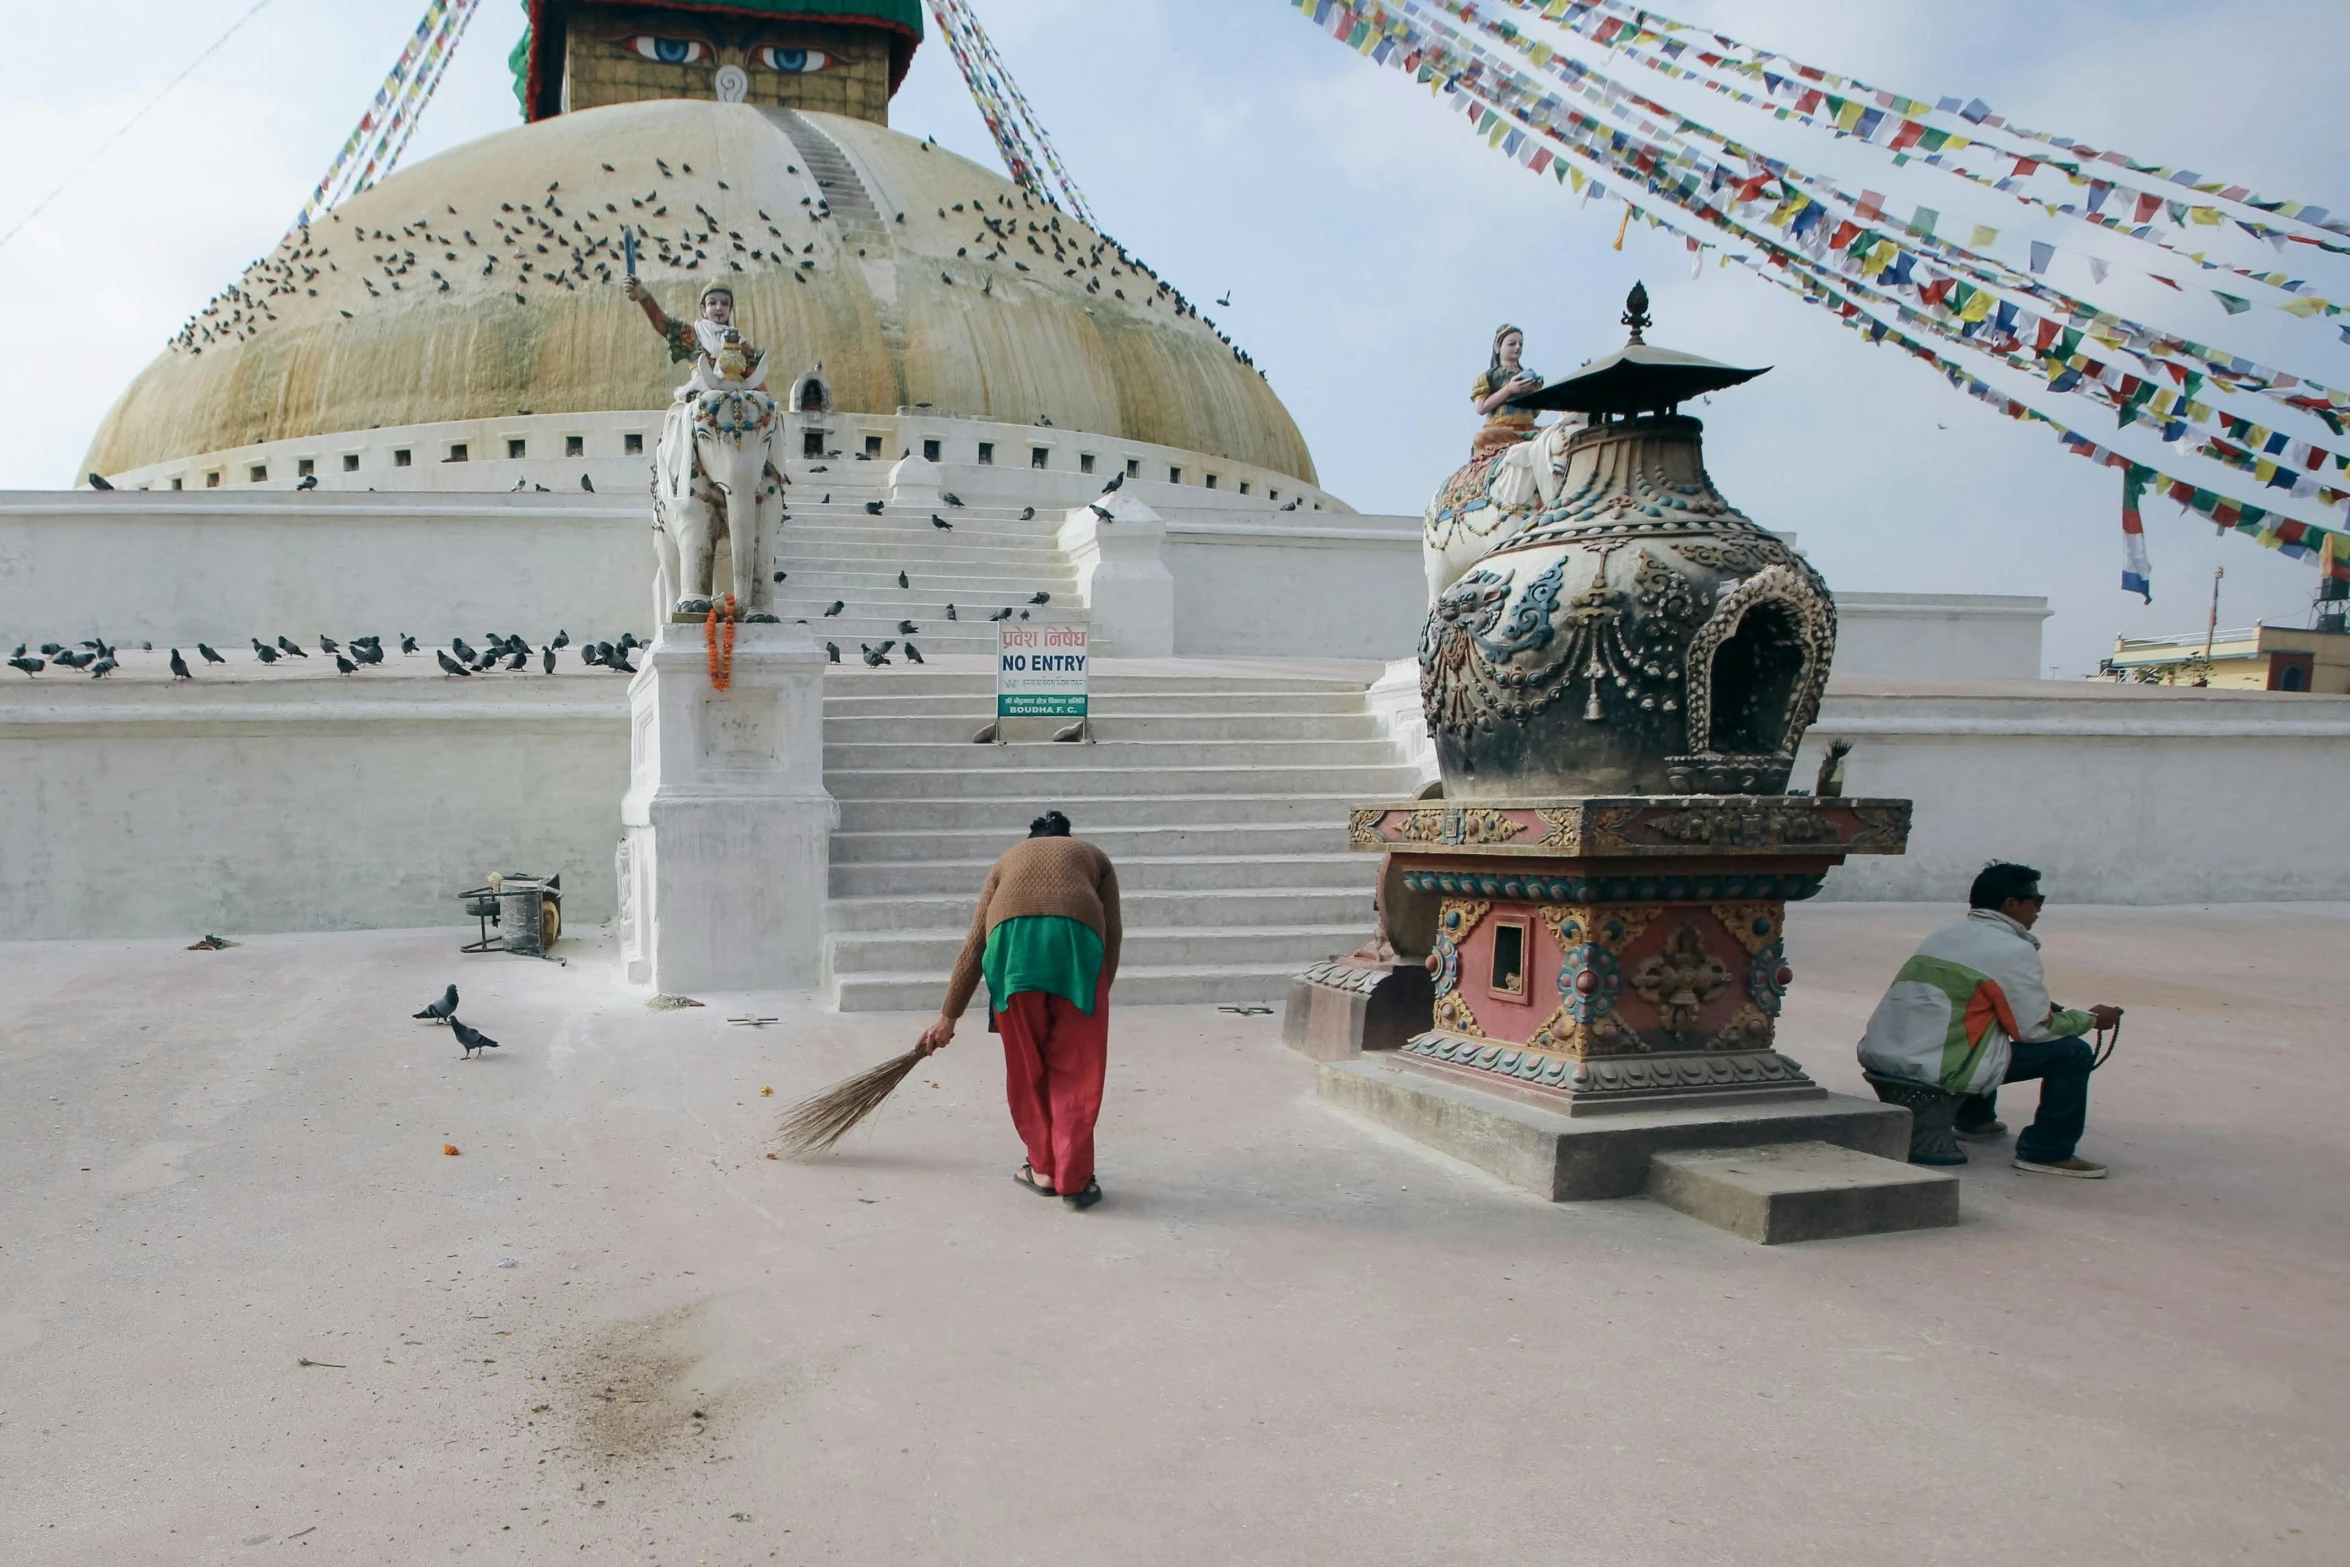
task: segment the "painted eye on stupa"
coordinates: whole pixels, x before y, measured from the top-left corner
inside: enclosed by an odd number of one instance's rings
[[[628,46],[640,57],[660,63],[675,65],[688,65],[702,62],[710,57],[710,46],[700,40],[639,35],[629,40]]]
[[[822,51],[778,46],[762,46],[753,52],[755,63],[780,74],[809,74],[823,70],[833,62],[833,57]]]

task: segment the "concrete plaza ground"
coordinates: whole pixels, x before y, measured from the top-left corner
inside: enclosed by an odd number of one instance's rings
[[[2086,1154],[2114,1166],[2101,1185],[2023,1176],[1978,1144],[1957,1229],[1763,1249],[1639,1200],[1555,1208],[1327,1111],[1271,1018],[1176,1006],[1119,1012],[1101,1140],[1107,1203],[1083,1216],[1018,1190],[995,1043],[976,1021],[836,1156],[803,1167],[761,1157],[784,1105],[903,1046],[918,1019],[824,1014],[795,999],[711,997],[705,1010],[648,1012],[594,934],[563,943],[568,965],[456,954],[457,932],[262,937],[217,953],[161,942],[0,945],[0,1562],[115,1566],[256,1560],[739,1563],[2166,1563],[2339,1561],[2350,1532],[2350,1083],[2340,979],[2350,906],[2051,910],[2044,924],[2056,994],[2131,1009],[2120,1053],[2095,1084]],[[1947,909],[1845,904],[1796,909],[1786,1047],[1834,1089],[1860,1091],[1850,1045],[1887,974]],[[464,1062],[448,1032],[407,1017],[452,978],[500,1051]],[[753,1003],[779,1026],[730,1027]]]

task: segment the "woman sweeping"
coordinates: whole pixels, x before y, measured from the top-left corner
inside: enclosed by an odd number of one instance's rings
[[[1121,924],[1116,876],[1108,857],[1093,843],[1071,837],[1068,818],[1055,809],[1032,821],[1029,838],[1003,854],[985,881],[968,936],[952,973],[940,1016],[922,1033],[920,1045],[929,1052],[945,1047],[981,980],[988,988],[992,1018],[1005,1046],[1009,1108],[1029,1157],[1014,1179],[1045,1196],[1060,1196],[1075,1209],[1089,1208],[1103,1196],[1094,1174],[1094,1128],[1102,1100],[1106,1062],[1107,1006],[1120,952]]]

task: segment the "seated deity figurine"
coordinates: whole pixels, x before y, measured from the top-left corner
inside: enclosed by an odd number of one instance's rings
[[[692,368],[666,415],[655,463],[655,522],[664,584],[678,614],[705,613],[722,591],[711,581],[716,541],[722,534],[731,541],[738,612],[747,620],[770,621],[766,538],[780,512],[783,478],[776,457],[781,418],[765,386],[770,356],[745,341],[734,323],[734,297],[724,284],[711,284],[700,295],[700,318],[690,323],[668,317],[639,279],[631,275],[622,286],[666,341],[672,362],[690,361]]]
[[[1511,399],[1532,393],[1543,385],[1542,377],[1522,367],[1523,333],[1516,325],[1504,324],[1495,333],[1490,367],[1474,381],[1470,394],[1476,411],[1486,418],[1472,444],[1472,461],[1484,460],[1497,452],[1531,439],[1538,427],[1534,412],[1509,406]]]

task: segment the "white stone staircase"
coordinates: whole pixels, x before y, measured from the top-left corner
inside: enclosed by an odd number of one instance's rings
[[[1277,1002],[1299,968],[1357,946],[1370,933],[1376,857],[1348,852],[1345,827],[1352,805],[1409,791],[1417,781],[1364,707],[1367,678],[1312,666],[1291,675],[1268,663],[1097,659],[1091,676],[1095,743],[971,744],[970,735],[992,715],[992,663],[958,658],[954,670],[844,669],[829,677],[826,695],[826,779],[842,810],[832,845],[830,924],[822,983],[842,1011],[936,1007],[989,864],[1046,808],[1060,808],[1118,863],[1126,937],[1116,993],[1120,1003]]]

